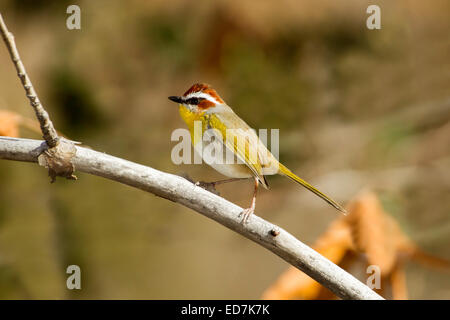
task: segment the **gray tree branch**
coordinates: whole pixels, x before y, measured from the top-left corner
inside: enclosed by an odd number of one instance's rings
[[[162,197],[190,208],[240,234],[266,248],[313,278],[343,299],[383,299],[379,295],[348,273],[309,247],[281,228],[253,214],[247,224],[242,224],[239,215],[244,209],[222,198],[195,185],[182,177],[162,172],[158,170],[92,150],[76,146],[76,152],[71,161],[77,170],[122,183]],[[0,137],[0,159],[34,162],[38,162],[38,157],[48,146],[42,141],[4,137]]]

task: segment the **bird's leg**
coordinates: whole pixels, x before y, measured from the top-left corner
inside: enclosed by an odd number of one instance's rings
[[[252,199],[251,206],[248,208],[243,210],[239,215],[239,218],[242,214],[243,216],[242,222],[245,224],[248,220],[251,214],[253,214],[255,210],[256,203],[256,199],[257,191],[259,183],[258,179],[255,176],[254,181],[255,181],[253,197]]]
[[[242,180],[246,180],[250,178],[229,178],[231,179],[226,179],[213,182],[209,182],[215,186],[216,185],[228,183]]]
[[[194,184],[197,186],[199,186],[209,191],[211,191],[215,193],[217,193],[217,189],[216,192],[215,192],[211,190],[215,190],[215,187],[216,185],[228,183],[236,181],[250,179],[248,178],[229,178],[231,179],[226,179],[217,181],[209,182],[199,181]]]

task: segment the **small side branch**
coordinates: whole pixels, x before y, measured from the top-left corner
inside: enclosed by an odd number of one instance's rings
[[[1,14],[0,15],[0,32],[9,52],[16,69],[18,75],[25,90],[27,98],[29,99],[30,103],[34,110],[40,125],[43,137],[49,147],[52,148],[58,144],[59,138],[47,112],[43,107],[26,72],[24,65],[21,60],[16,46],[13,34],[9,32]]]
[[[382,299],[379,295],[345,271],[309,247],[281,228],[255,215],[250,218],[246,224],[242,224],[239,215],[244,209],[196,185],[181,177],[92,150],[76,146],[76,152],[72,161],[79,171],[102,177],[131,186],[183,205],[209,218],[242,235],[264,247],[307,274],[343,299]],[[38,162],[38,157],[46,147],[44,141],[0,137],[0,159],[34,162]]]

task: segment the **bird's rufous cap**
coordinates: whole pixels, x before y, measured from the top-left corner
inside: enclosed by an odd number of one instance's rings
[[[197,92],[202,92],[208,94],[212,97],[216,99],[219,103],[224,103],[223,99],[221,99],[221,98],[217,93],[210,85],[202,83],[197,83],[193,85],[182,95],[185,97],[192,93]]]

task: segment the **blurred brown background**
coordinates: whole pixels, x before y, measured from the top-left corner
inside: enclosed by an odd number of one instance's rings
[[[393,216],[407,235],[428,253],[450,259],[450,3],[446,1],[299,1],[289,0],[267,1],[232,0],[222,1],[69,1],[3,0],[0,9],[9,28],[14,33],[21,57],[40,97],[57,129],[71,138],[102,151],[172,173],[187,173],[196,180],[212,180],[222,177],[207,166],[175,166],[170,159],[172,130],[184,126],[175,105],[166,97],[181,94],[194,82],[209,82],[245,121],[255,128],[280,128],[280,161],[343,204],[365,187],[376,191],[386,211]],[[51,185],[44,169],[25,163],[0,160],[0,298],[151,298],[257,299],[288,265],[266,250],[182,206],[111,181],[79,173],[77,182],[60,179]],[[333,208],[284,177],[268,177],[272,190],[259,192],[256,214],[282,226],[306,243],[312,243],[338,215]],[[450,275],[408,263],[407,278],[410,299],[450,299]],[[29,118],[34,117],[3,42],[0,46],[0,107]],[[252,191],[252,183],[240,182],[219,188],[222,196],[242,206],[248,206]],[[82,267],[82,290],[67,291],[65,269],[70,264]],[[66,7],[77,3],[81,9],[81,30],[68,31],[66,27]],[[382,30],[367,30],[366,26],[368,4],[380,5]],[[40,139],[39,135],[23,128],[19,136]]]

